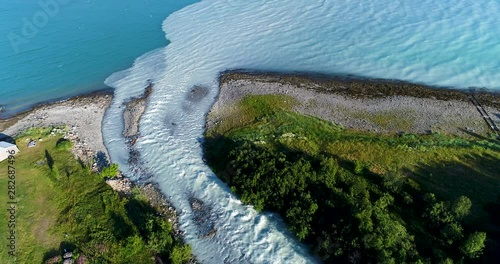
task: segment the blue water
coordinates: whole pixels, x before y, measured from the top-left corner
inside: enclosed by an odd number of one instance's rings
[[[41,2],[56,3],[58,8],[51,8],[47,13],[36,1],[2,0],[0,4],[0,104],[5,107],[3,115],[24,110],[37,103],[51,100],[60,99],[105,88],[104,79],[114,72],[130,66],[137,57],[147,52],[168,44],[161,29],[162,21],[171,13],[197,1],[194,0],[63,0],[42,0]],[[34,25],[38,33],[29,32],[24,19]],[[27,34],[23,35],[23,27]],[[44,13],[47,18],[44,22]]]
[[[309,263],[314,262],[306,248],[287,233],[284,225],[275,215],[258,213],[250,206],[243,205],[203,162],[200,141],[204,131],[205,117],[218,93],[218,76],[221,71],[232,69],[314,72],[329,74],[349,74],[367,77],[394,79],[455,88],[482,87],[500,91],[500,1],[462,0],[446,1],[424,0],[353,0],[349,1],[311,0],[204,0],[183,8],[194,1],[124,0],[110,0],[106,2],[69,0],[47,23],[38,21],[39,31],[18,45],[11,45],[12,32],[22,35],[24,17],[31,19],[42,9],[33,3],[24,3],[19,0],[3,0],[0,6],[0,104],[6,105],[9,112],[19,111],[34,103],[68,96],[101,88],[106,77],[106,83],[116,89],[114,100],[103,121],[103,137],[112,161],[119,164],[125,175],[141,177],[140,171],[155,180],[179,212],[179,224],[198,259],[205,263]],[[123,102],[142,93],[149,78],[156,83],[141,121],[141,136],[134,146],[143,161],[132,165],[123,135]],[[190,195],[196,197],[212,208],[209,220],[218,232],[210,239],[199,238],[189,199]],[[183,101],[194,85],[206,87],[210,94],[194,106]]]
[[[168,42],[161,30],[161,23],[170,14],[197,1],[189,0],[39,0],[44,3],[57,3],[57,8],[46,11],[37,1],[1,0],[0,5],[0,108],[6,107],[0,116],[24,110],[36,103],[63,98],[104,88],[103,80],[112,73],[130,66],[137,57],[151,50],[165,46]],[[409,1],[394,3],[381,17],[373,16],[374,9],[365,0],[358,0],[343,4],[338,3],[340,13],[324,13],[318,17],[333,26],[334,31],[329,30],[321,37],[325,43],[331,43],[332,50],[319,50],[315,56],[338,61],[340,66],[333,69],[325,69],[325,73],[347,73],[401,79],[462,88],[469,85],[499,90],[498,56],[500,49],[498,2],[494,1],[459,1],[450,8],[437,3],[421,8]],[[269,0],[256,0],[243,4],[237,0],[218,0],[219,6],[208,11],[210,16],[217,20],[224,5],[257,9],[265,5]],[[384,41],[381,51],[391,51],[383,47],[405,45],[407,49],[398,54],[371,54],[361,49],[377,47],[381,42],[370,42],[382,37]],[[296,0],[316,8],[306,8],[300,16],[307,16],[312,11],[322,13],[325,0],[318,1]],[[292,22],[283,31],[295,27],[305,29],[299,33],[306,36],[315,31],[325,31],[318,28],[307,28]],[[379,72],[357,66],[364,60],[377,60]],[[419,33],[426,31],[420,26],[437,17],[436,23],[429,23],[427,32],[438,32],[419,39]],[[413,19],[403,27],[393,26],[416,15],[417,19]],[[30,32],[27,22],[35,27],[36,32]],[[232,21],[233,28],[241,27],[237,21]],[[342,39],[334,39],[328,36],[337,36],[344,34]],[[281,52],[289,53],[291,47]],[[319,63],[312,58],[311,63]],[[273,17],[280,14],[268,14]],[[435,65],[436,71],[430,70]],[[372,28],[365,27],[369,23]]]

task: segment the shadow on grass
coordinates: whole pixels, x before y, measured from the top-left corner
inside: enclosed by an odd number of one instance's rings
[[[130,199],[125,205],[125,207],[127,214],[133,223],[139,230],[141,236],[145,236],[147,231],[147,227],[146,226],[148,221],[147,217],[151,214],[156,216],[159,212],[155,209],[147,202],[135,199]]]
[[[53,169],[54,161],[52,157],[48,151],[46,149],[45,152],[45,157],[47,161],[47,163],[51,171]]]
[[[481,140],[486,140],[490,141],[492,140],[484,136],[471,131],[466,129],[460,128],[458,128],[458,129],[466,134],[467,134]]]
[[[474,145],[496,151],[500,151],[500,138],[497,137],[497,139],[489,138],[471,131],[461,128],[459,128],[460,131],[471,136],[480,140],[482,141],[478,142],[474,142]]]
[[[406,174],[413,178],[422,185],[425,190],[432,192],[443,199],[452,201],[462,195],[469,197],[473,205],[471,211],[471,215],[464,220],[469,228],[478,229],[482,231],[486,231],[488,239],[486,243],[485,253],[482,259],[487,263],[499,263],[492,259],[500,260],[500,253],[498,250],[500,243],[500,159],[490,155],[465,155],[461,161],[427,164],[419,164],[416,171],[406,171]]]
[[[79,157],[78,156],[77,161],[78,163],[82,169],[85,169],[87,167],[83,160]]]
[[[63,142],[69,141],[67,139],[63,138],[59,138],[56,143],[56,146],[62,143]]]
[[[500,203],[500,196],[499,194],[497,201],[489,203],[485,208],[489,214],[490,220],[490,224],[488,228],[488,238],[487,242],[486,253],[489,258],[485,263],[500,263]]]
[[[62,258],[61,255],[62,255],[60,249],[51,249],[44,254],[41,264],[52,263],[59,263]]]
[[[480,218],[487,221],[486,205],[496,200],[500,193],[500,159],[488,154],[482,156],[476,155],[464,155],[459,161],[447,162],[437,162],[429,164],[418,164],[416,170],[405,170],[403,173],[414,179],[422,185],[427,190],[432,192],[446,200],[453,200],[462,195],[469,197],[473,201],[472,218]]]
[[[63,240],[60,244],[58,249],[52,249],[48,251],[44,254],[42,264],[53,263],[62,263],[62,256],[67,252],[72,252],[76,249],[76,245],[70,242],[64,241]]]
[[[131,225],[127,223],[123,217],[123,216],[119,215],[112,211],[111,215],[111,219],[113,222],[113,233],[116,239],[119,240],[123,240],[130,236],[133,232],[133,229]]]

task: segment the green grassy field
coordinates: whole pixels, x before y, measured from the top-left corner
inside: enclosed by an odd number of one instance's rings
[[[364,178],[371,182],[371,177],[382,178],[397,175],[404,178],[406,184],[412,187],[417,196],[429,192],[434,193],[440,200],[453,201],[462,196],[468,196],[472,202],[471,212],[464,220],[465,226],[487,231],[495,224],[494,219],[498,213],[493,210],[500,200],[500,143],[492,137],[478,137],[474,139],[467,139],[436,133],[425,135],[401,134],[377,134],[359,131],[348,130],[329,122],[296,113],[291,110],[297,102],[291,97],[280,95],[262,95],[260,96],[248,96],[236,105],[230,106],[231,114],[214,128],[206,132],[207,142],[205,146],[207,158],[214,169],[226,181],[223,171],[227,171],[227,161],[232,149],[238,150],[245,141],[261,149],[287,153],[299,153],[313,158],[321,156],[332,157],[347,171],[365,171]],[[394,122],[403,128],[405,124],[400,120],[391,120],[391,113],[374,117],[378,123],[385,124]],[[489,249],[494,251],[498,245],[498,233],[489,233]]]
[[[190,258],[190,249],[173,237],[172,228],[168,221],[157,213],[140,194],[123,199],[105,183],[101,175],[90,172],[87,166],[77,161],[66,147],[55,147],[62,135],[50,135],[51,128],[46,129],[32,129],[15,139],[20,151],[15,157],[15,163],[11,164],[7,160],[0,163],[0,189],[4,190],[0,198],[0,204],[7,206],[8,196],[7,170],[9,165],[15,167],[16,205],[16,225],[15,229],[16,257],[8,255],[6,234],[10,231],[8,227],[8,213],[5,209],[0,217],[0,232],[4,238],[0,259],[0,263],[43,263],[47,260],[61,256],[64,250],[73,251],[75,259],[82,255],[91,263],[154,263],[154,257],[170,260],[174,263],[181,263]],[[37,145],[31,149],[26,147],[30,139],[38,139]]]
[[[217,127],[207,132],[207,137],[211,139],[222,136],[236,141],[243,140],[275,146],[279,145],[290,149],[303,151],[311,155],[324,154],[333,155],[347,161],[358,162],[377,174],[398,171],[416,180],[427,189],[434,191],[444,198],[451,200],[461,195],[468,195],[475,203],[473,214],[484,217],[483,207],[489,203],[496,201],[500,194],[500,143],[492,138],[472,140],[439,134],[424,135],[402,134],[404,135],[376,134],[345,129],[334,124],[309,116],[300,115],[290,110],[296,102],[292,97],[277,95],[265,95],[263,96],[250,96],[241,101],[233,115],[234,120],[225,120]],[[385,115],[383,123],[392,122]]]

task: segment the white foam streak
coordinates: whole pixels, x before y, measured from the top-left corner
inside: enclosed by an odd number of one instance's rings
[[[163,27],[167,37],[171,42],[166,48],[154,51],[139,58],[131,69],[111,75],[105,83],[116,88],[114,101],[104,120],[104,134],[106,143],[113,161],[118,163],[127,175],[135,176],[128,166],[128,154],[121,132],[123,128],[123,102],[142,93],[148,79],[155,81],[154,91],[141,123],[141,136],[136,145],[147,169],[181,213],[180,224],[197,257],[205,263],[299,263],[312,262],[305,249],[287,234],[283,225],[275,216],[258,214],[250,207],[242,205],[212,173],[202,160],[199,140],[202,136],[205,116],[218,92],[217,76],[222,70],[239,68],[280,71],[303,71],[352,74],[371,77],[401,79],[416,82],[460,88],[474,86],[500,89],[500,61],[496,58],[500,52],[500,3],[496,1],[384,1],[264,0],[253,1],[235,0],[217,1],[205,0],[173,14],[165,20]],[[218,233],[212,238],[199,239],[188,198],[191,194],[213,207],[211,218]],[[185,103],[185,96],[195,84],[209,88],[209,94],[200,104]]]

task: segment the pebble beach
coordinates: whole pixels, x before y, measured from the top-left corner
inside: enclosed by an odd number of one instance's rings
[[[293,97],[298,103],[293,108],[297,112],[333,122],[346,128],[379,133],[397,133],[402,132],[422,134],[434,132],[439,132],[462,136],[469,136],[473,133],[483,135],[494,132],[487,124],[475,105],[469,100],[467,91],[442,89],[407,83],[369,80],[345,79],[312,78],[295,75],[264,74],[254,73],[229,73],[221,76],[220,94],[208,117],[207,124],[208,129],[219,122],[224,122],[225,115],[230,113],[229,109],[247,95],[281,94]],[[481,91],[475,95],[494,122],[500,124],[499,95]]]

